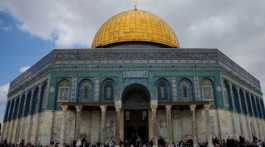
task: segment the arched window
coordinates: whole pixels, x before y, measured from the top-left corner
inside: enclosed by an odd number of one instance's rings
[[[4,122],[8,121],[7,120],[7,118],[10,105],[10,101],[8,101],[7,104],[6,111],[5,109]]]
[[[29,91],[26,97],[26,101],[25,105],[24,116],[27,116],[29,114],[30,106],[31,94],[33,94]]]
[[[20,106],[19,111],[19,118],[21,118],[23,114],[23,110],[25,101],[25,94],[23,94],[21,98]]]
[[[81,82],[79,86],[79,98],[82,99],[87,99],[91,98],[93,93],[92,82],[89,80],[85,80],[81,81]]]
[[[157,91],[158,89],[158,98],[162,100],[168,100],[170,97],[170,84],[168,80],[164,79],[160,79],[159,81],[158,79],[158,84],[157,89],[158,87]]]
[[[188,100],[193,98],[193,90],[191,81],[187,79],[182,79],[184,80],[181,80],[180,84],[179,88],[180,86],[180,95],[182,99],[183,97],[186,101],[188,98]]]
[[[235,109],[233,107],[233,102],[231,96],[230,87],[228,81],[225,80],[224,83],[224,104],[227,108],[228,106],[230,110],[231,110]]]
[[[229,87],[226,81],[223,81],[224,88],[223,86],[224,99],[223,102],[224,100],[224,105],[225,107],[229,107],[229,98],[230,96],[229,91]]]
[[[58,98],[61,99],[69,99],[70,97],[70,91],[71,85],[69,81],[68,80],[64,80],[59,83],[58,94]]]
[[[103,84],[102,91],[103,89],[103,99],[106,100],[113,100],[114,98],[114,86],[113,88],[114,81],[110,79],[108,79],[104,81]]]
[[[247,114],[247,107],[245,99],[245,97],[244,93],[242,89],[239,90],[240,95],[240,99],[242,108],[242,112],[245,114]]]
[[[205,99],[214,99],[213,86],[212,81],[208,79],[204,79],[203,81],[202,79],[201,86],[202,98]]]
[[[246,92],[246,99],[248,110],[248,114],[251,116],[255,115],[254,114],[251,104],[251,97],[249,92]]]
[[[241,113],[240,105],[239,98],[239,94],[236,87],[235,86],[234,84],[232,87],[233,95],[235,106],[236,111],[239,113]]]
[[[33,96],[31,108],[31,112],[30,113],[31,115],[35,113],[36,111],[36,107],[38,98],[39,88],[36,88],[34,91]]]

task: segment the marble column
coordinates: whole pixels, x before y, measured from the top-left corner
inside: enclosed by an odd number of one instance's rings
[[[232,127],[233,131],[233,138],[237,138],[237,134],[235,122],[235,116],[234,118],[235,110],[235,105],[234,94],[232,86],[232,84],[233,83],[229,82],[229,86],[230,94],[232,102],[232,108],[233,106],[231,113],[230,112],[231,116],[232,125],[233,129]]]
[[[11,111],[12,113],[11,107],[12,109],[12,101],[9,101],[10,106],[9,106],[7,115],[7,119],[5,123],[6,125],[7,123],[5,131],[5,139],[7,139],[8,141],[10,126],[10,121],[11,123],[10,118],[10,116],[9,118]]]
[[[197,128],[196,127],[196,105],[194,104],[190,105],[189,106],[192,113],[192,129],[193,143],[193,147],[197,147],[198,146],[196,132]]]
[[[155,147],[158,146],[158,132],[157,128],[158,130],[157,125],[157,105],[153,105],[155,106],[151,106],[151,128],[149,128],[153,130],[152,131],[151,137],[153,142],[153,146]]]
[[[41,108],[40,107],[41,102],[42,104],[41,100],[42,86],[42,84],[39,85],[38,97],[36,105],[37,105],[36,108],[36,121],[37,119],[36,125],[35,136],[34,143],[36,146],[39,142],[39,134],[40,120],[41,117],[39,116],[41,115],[40,112]]]
[[[17,123],[16,115],[17,111],[17,107],[19,103],[19,99],[17,98],[16,98],[14,106],[14,109],[12,117],[13,120],[11,121],[13,122],[12,126],[11,137],[11,141],[12,143],[16,143],[15,140],[16,125]]]
[[[239,109],[240,109],[238,113],[237,113],[240,123],[239,121],[240,127],[240,136],[244,136],[243,128],[242,123],[242,117],[243,111],[241,99],[241,96],[239,88],[237,87],[236,89],[238,97],[237,96],[239,104]]]
[[[31,142],[31,135],[32,131],[33,119],[33,115],[32,117],[33,113],[30,112],[34,111],[32,109],[32,105],[34,105],[33,102],[34,97],[35,99],[34,94],[34,89],[32,89],[31,91],[31,95],[29,109],[28,115],[29,113],[28,117],[28,121],[29,125],[27,132],[27,137],[26,141],[29,142]]]
[[[13,142],[12,141],[14,128],[14,124],[15,122],[14,118],[15,112],[15,108],[17,101],[18,100],[14,100],[12,111],[12,112],[10,116],[11,120],[10,118],[11,126],[11,127],[9,131],[11,131],[9,133],[9,137],[8,141],[11,143],[15,143]]]
[[[120,128],[121,114],[121,107],[115,107],[116,111],[116,119],[115,134],[115,146],[118,147],[120,146],[121,139],[120,132]]]
[[[15,131],[16,129],[15,133],[15,137],[13,138],[15,138],[14,142],[17,143],[19,142],[19,133],[20,123],[19,114],[20,108],[22,101],[22,96],[20,96],[19,99],[19,101],[16,114],[16,119],[17,117],[16,122],[17,120],[15,127]]]
[[[19,136],[19,141],[26,139],[24,138],[25,134],[24,131],[25,133],[25,119],[26,121],[25,116],[26,104],[28,92],[27,90],[24,95],[24,101],[22,110],[21,121],[20,119],[21,126]]]
[[[207,138],[208,143],[208,147],[214,147],[212,140],[212,130],[210,122],[210,109],[211,105],[210,104],[206,104],[205,106],[204,104],[204,109],[206,112],[206,124],[205,122],[206,126]]]
[[[172,105],[166,105],[166,118],[167,124],[168,138],[168,143],[172,143],[173,141],[173,135],[172,120],[172,110],[171,112],[172,108]]]
[[[8,129],[8,114],[10,107],[10,102],[7,102],[7,106],[5,112],[5,118],[3,124],[3,129],[1,137],[1,141],[5,140],[6,138],[6,133]]]
[[[251,134],[250,121],[249,119],[251,115],[250,116],[251,111],[250,113],[251,109],[250,111],[247,103],[248,102],[247,99],[247,93],[245,89],[243,92],[244,96],[244,100],[246,105],[246,110],[247,114],[245,115],[247,126],[247,132],[248,140],[251,140],[252,137],[251,136],[252,132]]]
[[[61,105],[61,107],[63,111],[62,122],[61,123],[60,138],[60,147],[64,147],[65,139],[65,131],[66,121],[66,117],[68,106],[66,105]]]
[[[105,135],[104,131],[105,129],[106,115],[107,106],[106,105],[102,105],[100,106],[101,112],[101,125],[100,129],[101,127],[100,138],[101,143],[105,143]]]
[[[76,110],[76,121],[75,134],[75,138],[76,140],[79,139],[80,135],[80,120],[81,116],[82,106],[75,106]]]

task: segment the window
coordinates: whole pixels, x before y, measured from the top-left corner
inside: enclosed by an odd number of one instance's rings
[[[247,91],[246,94],[246,99],[248,110],[248,114],[251,116],[255,115],[254,114],[251,104],[251,97],[249,93]]]
[[[188,97],[188,88],[185,84],[183,87],[183,97]]]
[[[38,97],[39,90],[37,87],[34,91],[34,93],[32,101],[33,104],[31,106],[31,110],[30,114],[34,114],[36,112],[36,108]]]
[[[42,112],[43,111],[47,108],[48,100],[48,92],[47,83],[46,82],[41,86],[41,87],[40,91],[41,89],[40,101],[38,111],[38,112]],[[56,101],[55,104],[56,108],[58,106]]]
[[[8,115],[8,121],[12,120],[11,119],[12,114],[14,105],[14,100],[11,101],[11,105]]]
[[[204,79],[201,83],[201,87],[202,97],[204,99],[213,99],[214,97],[213,90],[213,86],[212,81],[208,79]]]
[[[92,97],[93,90],[92,87],[92,82],[89,80],[83,80],[80,84],[79,89],[80,87],[79,92],[79,98],[82,99],[88,99]]]
[[[184,80],[181,80],[180,84],[179,88],[180,86],[180,97],[186,99],[184,100],[191,99],[192,99],[193,95],[192,85],[191,81],[187,79],[182,79]]]
[[[235,86],[234,84],[232,87],[233,95],[235,106],[235,108],[236,112],[241,113],[240,105],[239,98],[239,94],[237,90],[238,90]]]
[[[59,85],[58,98],[61,99],[69,99],[70,97],[70,82],[68,80],[64,80],[60,82]]]
[[[113,80],[109,79],[108,79],[104,81],[103,84],[103,90],[102,88],[103,92],[103,99],[106,100],[113,100],[114,96],[114,93],[113,82],[114,84]]]
[[[21,118],[23,114],[23,110],[25,101],[25,94],[23,94],[21,98],[20,106],[19,111],[19,118]]]
[[[29,92],[26,97],[26,101],[25,105],[24,116],[27,116],[29,114],[30,104],[31,96],[31,92]]]
[[[231,96],[230,88],[228,82],[226,81],[224,81],[224,105],[230,109],[231,110],[233,110],[233,102]]]
[[[243,91],[241,88],[239,92],[240,92],[240,99],[242,108],[242,112],[245,114],[247,114],[247,108],[245,100],[245,96]]]
[[[8,101],[7,104],[6,111],[5,109],[4,122],[8,121],[7,120],[7,118],[10,105],[10,101]]]
[[[165,79],[160,79],[158,82],[158,98],[162,100],[168,100],[170,97],[170,83]]]

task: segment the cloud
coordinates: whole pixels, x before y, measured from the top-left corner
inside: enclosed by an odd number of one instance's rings
[[[117,7],[115,1],[117,0],[100,0],[95,3],[95,1],[80,0],[76,1],[62,0],[58,1],[50,0],[27,0],[23,1],[15,0],[3,0],[0,2],[0,6],[4,7],[4,10],[9,12],[9,13],[17,18],[18,22],[18,27],[23,31],[28,32],[32,35],[41,38],[45,40],[50,40],[54,41],[57,47],[70,47],[78,45],[89,47],[91,43],[95,33],[98,28],[104,21],[108,17],[110,17],[110,14],[114,14],[118,12],[117,10],[107,8],[115,8],[121,10],[121,6]],[[121,5],[124,3],[129,3],[129,1],[124,2],[120,1]]]
[[[9,87],[9,83],[2,85],[0,85],[0,105],[1,105],[5,104],[7,100],[7,96]]]
[[[19,70],[20,72],[21,73],[22,73],[26,71],[31,67],[29,66],[22,66],[22,68],[21,66]]]
[[[265,54],[265,8],[264,10],[265,0],[259,0],[254,1],[244,0],[224,0],[220,1],[216,0],[206,0],[202,1],[194,0],[156,0],[155,2],[151,0],[141,0],[138,7],[151,12],[160,16],[164,19],[175,29],[180,41],[182,47],[201,48],[217,48],[219,49],[249,71],[251,73],[261,80],[264,93],[265,93],[265,65],[263,57]],[[89,0],[60,0],[56,1],[52,0],[2,0],[0,3],[0,11],[6,11],[15,17],[19,21],[17,25],[21,31],[27,32],[36,37],[46,40],[50,40],[54,42],[57,47],[62,47],[69,48],[77,46],[86,47],[90,47],[94,36],[99,27],[109,18],[119,12],[133,8],[133,3],[129,0],[99,0],[95,1]]]

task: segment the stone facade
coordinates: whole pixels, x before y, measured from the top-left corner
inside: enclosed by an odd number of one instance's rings
[[[124,119],[124,92],[132,85],[139,85],[144,88],[148,96],[148,117],[149,139],[160,136],[168,142],[177,142],[184,138],[192,138],[199,143],[209,141],[209,137],[214,136],[224,139],[230,137],[243,136],[250,140],[254,135],[261,139],[265,139],[265,110],[259,81],[231,60],[216,49],[200,49],[138,48],[109,48],[107,49],[83,49],[54,50],[31,68],[13,81],[9,90],[7,108],[4,120],[3,135],[2,139],[6,139],[10,142],[17,143],[23,139],[27,142],[46,145],[52,142],[68,143],[80,137],[85,137],[90,142],[94,143],[116,139],[124,140],[124,129],[126,125]],[[92,94],[86,98],[81,98],[81,82],[86,81],[91,84]],[[202,83],[206,79],[211,81],[212,99],[206,98]],[[60,83],[64,81],[69,84],[67,97],[60,97]],[[191,83],[191,96],[183,96],[182,85]],[[165,100],[159,90],[159,81],[163,81],[166,89]],[[109,87],[112,91],[110,99],[106,95]]]

